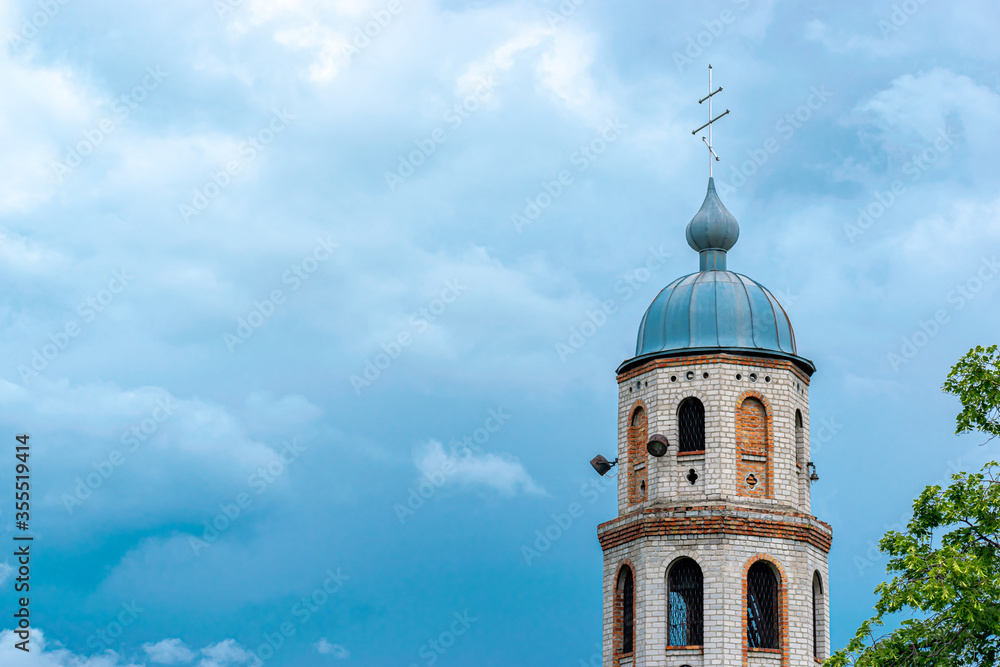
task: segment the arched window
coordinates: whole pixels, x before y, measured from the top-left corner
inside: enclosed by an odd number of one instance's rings
[[[630,654],[634,651],[635,638],[634,617],[634,582],[632,570],[629,566],[625,565],[620,570],[616,586],[614,615],[615,619],[614,627],[615,637],[614,645],[616,653],[623,655]]]
[[[824,655],[823,636],[823,629],[824,625],[823,618],[824,611],[823,602],[823,588],[820,572],[815,572],[813,582],[813,654],[815,659],[822,660]]]
[[[770,480],[770,453],[768,443],[768,420],[766,408],[762,401],[750,395],[741,402],[737,415],[737,440],[738,454],[737,469],[738,473],[737,486],[739,495],[767,497],[771,497]]]
[[[645,502],[648,496],[647,453],[645,448],[648,432],[648,418],[645,410],[640,406],[633,411],[628,430],[628,497],[631,504]]]
[[[702,402],[694,397],[688,397],[681,403],[678,415],[679,439],[679,452],[705,451],[705,411]]]
[[[801,411],[797,409],[795,413],[795,434],[796,456],[796,461],[799,465],[803,472],[806,464],[805,457],[805,443],[803,417]]]
[[[778,580],[772,568],[765,561],[758,561],[750,567],[747,576],[747,639],[749,648],[779,649],[779,589]]]
[[[701,646],[703,642],[703,574],[698,564],[690,558],[685,558],[678,561],[671,567],[668,578],[668,646]]]
[[[794,418],[795,428],[794,434],[795,438],[795,442],[797,482],[797,494],[799,503],[805,505],[808,501],[809,480],[808,475],[807,462],[805,452],[805,434],[802,414],[800,410],[796,409]]]

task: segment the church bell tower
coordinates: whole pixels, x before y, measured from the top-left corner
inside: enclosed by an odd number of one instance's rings
[[[758,282],[727,269],[727,254],[739,238],[739,225],[720,200],[711,177],[703,204],[686,229],[687,242],[699,255],[699,271],[674,280],[657,295],[640,323],[635,355],[618,367],[618,517],[599,526],[598,533],[604,556],[604,602],[603,665],[615,667],[797,667],[817,664],[829,655],[828,555],[833,529],[811,515],[810,484],[816,477],[809,455],[809,388],[815,365],[799,355],[790,319],[774,295]]]

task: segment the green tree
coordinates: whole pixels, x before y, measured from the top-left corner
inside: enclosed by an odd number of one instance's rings
[[[876,588],[875,616],[863,623],[852,640],[825,663],[827,667],[890,667],[955,667],[1000,665],[1000,467],[996,462],[989,463],[977,474],[957,473],[948,487],[930,486],[914,501],[913,515],[904,532],[889,531],[880,542],[880,550],[889,555],[888,572],[894,577]],[[1000,356],[995,345],[971,349],[951,370],[942,389],[959,397],[963,410],[958,414],[956,433],[980,431],[992,438],[1000,434]],[[897,630],[879,637],[875,632],[889,616],[905,616]]]

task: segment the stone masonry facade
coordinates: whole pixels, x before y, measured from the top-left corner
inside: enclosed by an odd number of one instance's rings
[[[784,359],[716,353],[703,355],[657,358],[619,373],[619,465],[630,474],[619,476],[619,517],[598,527],[604,556],[604,664],[617,667],[814,666],[829,654],[829,593],[827,560],[833,529],[811,515],[808,472],[809,450],[808,373]],[[703,645],[683,647],[668,647],[668,572],[681,557],[695,560],[703,575]],[[747,571],[757,561],[765,561],[778,582],[778,648],[754,648],[747,645]],[[704,404],[705,451],[678,453],[678,406],[690,396]],[[621,653],[621,600],[616,591],[623,565],[631,568],[634,580],[634,652]],[[647,454],[644,441],[661,434],[670,444],[666,455],[658,459]],[[818,576],[823,594],[814,595],[814,580]]]

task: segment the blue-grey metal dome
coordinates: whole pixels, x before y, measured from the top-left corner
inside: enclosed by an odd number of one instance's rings
[[[735,244],[739,234],[739,225],[719,199],[711,178],[705,200],[686,230],[688,242],[700,255],[700,271],[680,278],[667,285],[656,297],[645,313],[639,329],[635,357],[625,362],[619,370],[651,358],[723,352],[746,355],[785,358],[812,375],[815,369],[811,361],[798,356],[793,328],[786,312],[774,295],[762,285],[746,276],[726,270],[726,254]]]

